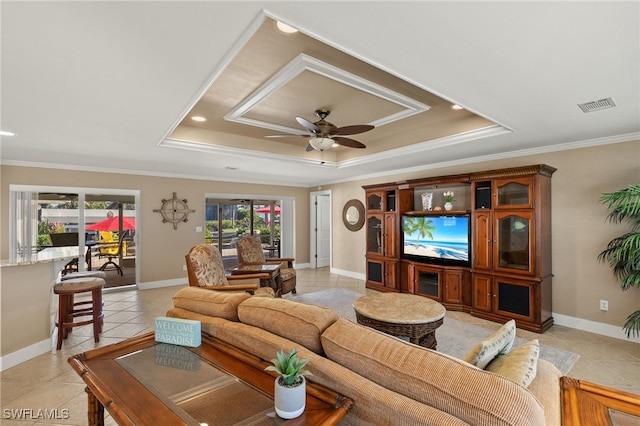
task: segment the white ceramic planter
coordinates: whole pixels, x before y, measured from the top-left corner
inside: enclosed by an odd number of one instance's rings
[[[302,378],[302,384],[295,387],[289,387],[283,386],[278,383],[279,377],[275,379],[274,392],[274,396],[275,410],[278,416],[284,419],[291,419],[300,416],[304,411],[306,403],[306,381],[303,375]]]

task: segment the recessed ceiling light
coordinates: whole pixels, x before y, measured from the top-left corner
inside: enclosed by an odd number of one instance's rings
[[[298,32],[298,30],[297,29],[286,24],[282,22],[278,21],[277,24],[277,28],[281,31],[289,34]]]
[[[464,109],[462,106],[455,104],[450,108],[457,110],[461,110]]]
[[[15,136],[15,133],[7,131],[4,131],[0,130],[0,136]]]
[[[205,117],[199,116],[193,116],[190,118],[194,121],[199,122],[203,122],[207,121]]]

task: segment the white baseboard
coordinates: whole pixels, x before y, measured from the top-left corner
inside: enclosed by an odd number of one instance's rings
[[[0,358],[0,371],[3,371],[17,365],[43,354],[52,351],[52,339],[47,339],[34,344],[33,344],[1,357]]]
[[[361,273],[356,273],[352,271],[343,270],[335,268],[331,268],[330,271],[332,273],[345,276],[356,279],[362,280],[366,280],[366,275]]]
[[[181,278],[168,280],[155,281],[151,282],[139,283],[137,288],[140,290],[145,290],[159,288],[176,286],[183,285],[187,285],[188,283],[186,276],[185,278]]]
[[[636,343],[640,343],[640,336],[628,338],[623,330],[621,326],[616,326],[608,324],[596,322],[584,319],[578,318],[556,313],[553,313],[554,323],[555,324],[581,330],[610,337]]]

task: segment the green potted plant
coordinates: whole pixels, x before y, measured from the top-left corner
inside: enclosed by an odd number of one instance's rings
[[[601,201],[611,211],[607,218],[611,223],[621,223],[627,221],[631,223],[630,231],[610,241],[606,249],[601,252],[597,258],[601,261],[607,261],[618,279],[623,290],[627,290],[633,287],[640,287],[640,184],[630,184],[627,188],[611,193],[606,193],[601,196]],[[628,316],[623,327],[628,337],[640,335],[640,310],[637,310]]]
[[[274,364],[265,368],[265,370],[278,372],[278,376],[275,380],[274,391],[274,400],[276,413],[282,418],[287,419],[291,419],[300,416],[304,411],[306,403],[306,386],[305,375],[312,375],[309,371],[302,369],[310,361],[306,359],[298,359],[297,354],[297,350],[294,348],[286,355],[283,349],[277,352],[277,358],[270,361]]]

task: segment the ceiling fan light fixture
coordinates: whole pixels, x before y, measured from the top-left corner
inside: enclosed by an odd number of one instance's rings
[[[321,151],[323,151],[332,147],[334,143],[333,139],[324,137],[314,137],[309,140],[309,144],[316,150]]]

